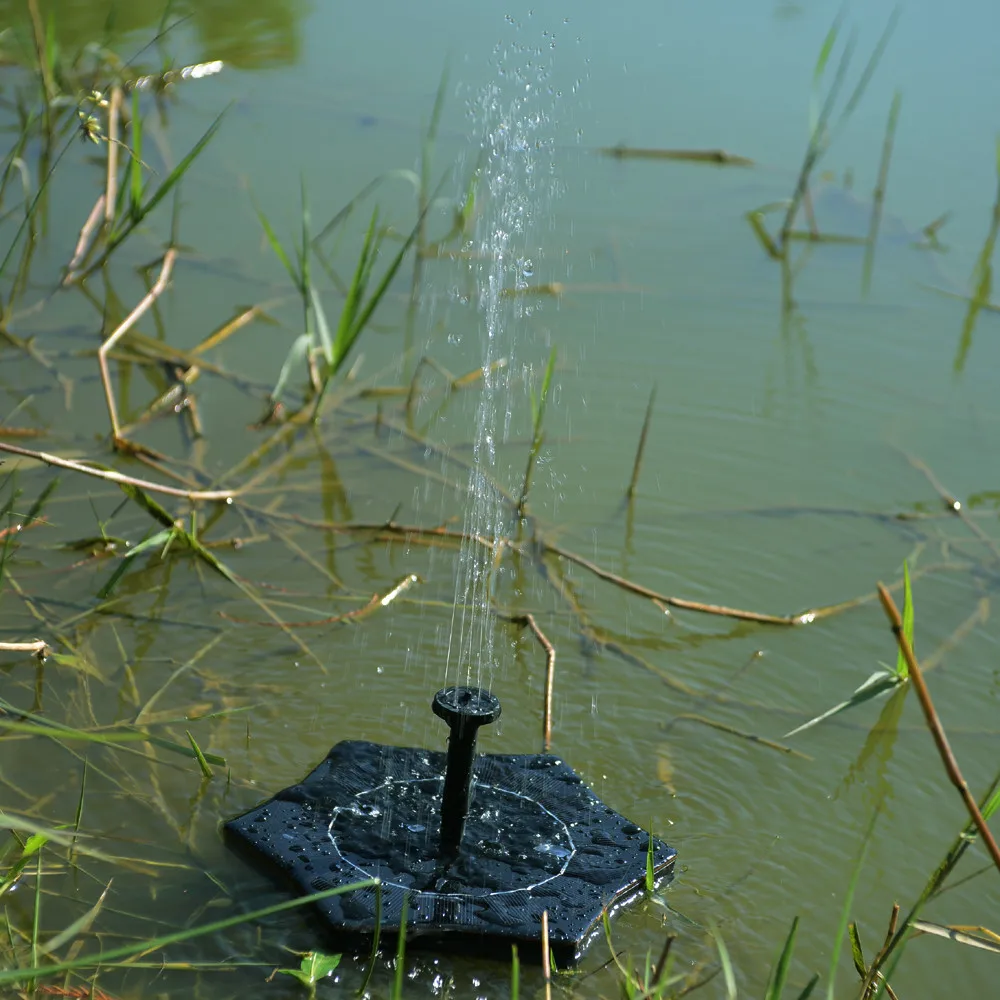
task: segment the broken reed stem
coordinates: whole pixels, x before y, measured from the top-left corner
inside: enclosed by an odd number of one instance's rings
[[[870,1000],[879,981],[885,981],[879,969],[883,963],[896,931],[900,907],[898,903],[894,903],[885,939],[882,947],[869,968],[875,972],[870,975],[870,982],[864,987],[862,1000]],[[885,987],[891,998],[895,995],[886,981]]]
[[[48,453],[26,449],[0,440],[0,451],[39,461],[52,466],[66,469],[118,484],[130,485],[149,491],[187,499],[191,501],[213,501],[230,502],[239,491],[233,490],[223,490],[205,491],[180,489],[126,475],[114,470],[95,468],[70,459],[65,459]]]
[[[551,967],[549,937],[549,932],[548,911],[544,910],[541,917],[542,955],[542,968],[545,986],[545,1000],[551,1000]]]
[[[27,652],[39,654],[44,654],[48,648],[46,642],[42,640],[33,640],[35,641],[21,643],[15,642],[6,642],[0,641],[0,651],[9,652]]]
[[[176,257],[176,251],[172,246],[165,253],[157,280],[149,291],[131,312],[102,344],[98,350],[98,358],[105,395],[112,427],[113,444],[117,447],[121,440],[119,419],[112,389],[107,360],[107,354],[118,340],[133,327],[136,322],[149,310],[166,288]]]
[[[220,616],[229,621],[242,624],[252,624],[270,627],[277,627],[282,629],[312,627],[344,622],[348,623],[358,621],[368,617],[380,608],[386,607],[413,585],[422,581],[417,574],[409,574],[384,595],[374,594],[368,602],[360,608],[327,618],[295,622],[265,621],[236,617],[222,611],[217,612]]]
[[[106,223],[110,224],[114,218],[117,195],[118,171],[118,153],[120,113],[122,97],[122,88],[116,83],[111,89],[108,110],[107,164],[104,216]]]
[[[880,582],[878,588],[880,600],[891,623],[892,629],[905,660],[927,722],[950,780],[958,790],[975,825],[996,867],[1000,872],[1000,851],[986,822],[962,775],[936,712],[911,645],[904,632],[902,620],[892,597]]]
[[[656,395],[656,388],[655,383],[651,391],[639,440],[635,457],[631,479],[626,494],[630,501],[634,496],[641,470],[641,466]]]
[[[530,629],[546,654],[546,672],[543,707],[543,750],[546,754],[551,751],[552,729],[552,709],[556,652],[554,646],[540,628],[533,614],[528,613],[518,619]]]
[[[577,564],[602,579],[628,591],[669,606],[702,613],[762,623],[787,626],[807,624],[813,620],[813,615],[809,613],[789,616],[777,616],[718,605],[704,603],[661,594],[604,569],[586,558],[563,548],[548,543],[543,540],[542,545],[545,551]]]
[[[68,265],[62,284],[67,285],[71,284],[77,278],[77,269],[82,262],[90,246],[94,231],[98,226],[105,211],[106,201],[106,194],[102,193],[97,199],[81,230],[71,259]]]
[[[682,713],[673,717],[671,724],[682,721],[686,721],[702,725],[737,737],[744,740],[805,760],[812,760],[813,758],[804,753],[786,745],[737,728],[716,720],[694,713]]]

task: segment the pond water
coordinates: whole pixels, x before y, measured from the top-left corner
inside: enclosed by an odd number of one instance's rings
[[[112,484],[64,470],[36,525],[9,538],[0,597],[0,642],[44,637],[55,653],[44,662],[1,651],[3,811],[49,828],[64,824],[109,858],[44,848],[41,940],[86,914],[113,880],[81,953],[197,925],[285,898],[223,846],[218,824],[300,778],[340,739],[442,748],[446,734],[429,701],[444,683],[481,678],[504,702],[503,720],[479,742],[488,753],[541,751],[546,654],[524,623],[482,618],[464,604],[490,592],[512,617],[530,612],[556,651],[551,745],[605,801],[679,851],[674,883],[615,919],[614,941],[638,960],[675,932],[675,972],[700,980],[719,970],[712,925],[723,934],[742,994],[759,996],[794,917],[800,917],[788,993],[827,971],[856,858],[877,814],[851,910],[870,958],[882,942],[893,902],[909,908],[967,820],[912,694],[864,704],[791,738],[784,735],[843,700],[897,653],[874,587],[913,575],[917,652],[964,776],[978,797],[993,779],[1000,745],[998,630],[990,609],[1000,578],[997,314],[968,306],[990,263],[997,192],[995,7],[907,2],[861,101],[835,132],[812,185],[816,224],[824,234],[866,237],[893,94],[902,98],[875,254],[853,241],[792,242],[788,266],[768,257],[745,215],[791,197],[817,109],[853,36],[842,107],[893,13],[885,4],[848,9],[816,98],[812,72],[839,5],[785,2],[600,5],[352,5],[207,1],[174,5],[164,46],[175,66],[222,61],[220,73],[176,82],[164,99],[164,118],[143,91],[143,155],[151,185],[164,178],[225,108],[220,128],[176,189],[176,262],[169,287],[112,359],[121,422],[174,476],[112,451],[95,349],[154,282],[172,224],[172,195],[115,252],[106,270],[53,295],[104,179],[105,145],[69,137],[46,194],[29,271],[14,295],[16,256],[0,282],[7,319],[0,336],[0,440],[190,488],[245,488],[230,505],[199,504],[198,531],[239,584],[177,544],[136,557],[109,597],[99,597],[122,552],[162,527]],[[295,259],[305,190],[313,235],[380,177],[328,239],[311,267],[324,313],[336,324],[374,205],[387,234],[373,284],[417,221],[423,155],[429,203],[419,265],[410,253],[327,395],[320,424],[260,426],[284,360],[302,328],[302,300],[261,229],[261,211]],[[112,996],[296,996],[300,986],[269,971],[326,942],[301,909],[158,951],[100,975]],[[910,943],[892,982],[900,996],[989,995],[997,956],[927,935]],[[96,40],[128,59],[157,33],[163,5],[64,2],[40,4],[63,54]],[[506,996],[510,964],[413,953],[406,995]],[[475,461],[517,501],[532,444],[532,407],[553,349],[556,360],[524,526],[515,529],[509,503],[475,515],[466,487]],[[932,902],[926,920],[996,928],[999,883],[990,869]],[[2,3],[4,124],[15,123],[28,23],[20,3]],[[845,609],[794,628],[656,605],[621,579],[668,597],[783,616],[849,602]],[[58,472],[8,455],[0,488],[8,528]],[[5,893],[12,943],[3,964],[30,964],[35,877]],[[562,988],[592,998],[619,989],[599,940]],[[727,151],[752,166],[602,154],[611,148]],[[466,528],[513,543],[478,563],[476,588],[454,537]],[[193,434],[188,407],[143,415],[197,361],[189,387],[204,436]],[[502,133],[505,114],[525,141],[493,164],[479,160],[485,137]],[[216,762],[211,780],[163,742],[188,747],[188,733]],[[253,305],[262,314],[193,358],[207,336]],[[445,243],[478,166],[475,219]],[[116,725],[141,726],[161,742],[99,743]],[[634,497],[625,501],[648,402],[656,395]],[[74,739],[31,730],[17,711],[77,729]],[[837,970],[836,995],[856,995],[847,942]],[[337,982],[356,989],[365,960],[346,955]],[[305,373],[297,367],[282,390],[288,410],[301,401]],[[31,192],[38,183],[40,142],[22,151]],[[989,864],[977,845],[954,875],[956,882]],[[435,139],[422,154],[440,84],[443,102]],[[507,163],[518,207],[513,216],[498,178]],[[370,605],[412,574],[420,577],[384,607]],[[171,517],[188,517],[186,501],[160,497]],[[494,280],[494,341],[482,292]],[[21,215],[0,221],[4,254]],[[542,987],[537,969],[523,969],[523,990]],[[389,993],[388,959],[370,989]],[[721,973],[701,993],[726,996]],[[159,44],[135,64],[160,66]],[[0,211],[17,206],[18,175]]]

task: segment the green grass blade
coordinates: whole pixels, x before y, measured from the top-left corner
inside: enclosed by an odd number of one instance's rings
[[[848,933],[851,946],[852,956],[854,966],[859,976],[862,980],[867,976],[867,966],[864,957],[863,949],[858,928],[856,922],[851,922],[848,926]]]
[[[363,309],[356,319],[347,348],[348,352],[362,330],[367,323],[384,296],[416,238],[418,234],[419,221],[402,245]],[[346,357],[345,353],[338,364],[342,364]]]
[[[519,1000],[520,965],[517,946],[512,944],[511,973],[510,1000]]]
[[[391,1000],[403,1000],[403,984],[405,976],[405,959],[406,933],[409,895],[404,891],[400,920],[400,925],[397,946],[393,985],[391,995]]]
[[[308,315],[310,304],[308,300],[311,289],[310,260],[310,217],[304,175],[300,179],[301,215],[301,244],[298,251],[299,259],[299,268],[301,279],[301,290],[304,301],[304,306]],[[308,322],[307,318],[307,332],[310,332]]]
[[[57,476],[49,482],[39,494],[30,507],[23,521],[24,526],[28,526],[38,520],[39,516],[47,501],[58,485],[59,479]]]
[[[53,953],[82,934],[87,933],[102,908],[111,885],[110,880],[94,905],[89,908],[86,912],[41,946],[41,950],[47,954]]]
[[[309,285],[309,293],[313,312],[316,322],[316,329],[319,336],[319,340],[328,368],[332,367],[334,354],[333,342],[325,313],[319,295],[314,286]]]
[[[720,931],[713,921],[709,921],[708,925],[710,932],[715,940],[720,959],[726,990],[726,1000],[737,1000],[737,987],[734,970],[730,956]]]
[[[92,743],[110,747],[121,747],[130,743],[147,742],[190,758],[195,758],[196,754],[192,749],[139,729],[124,729],[100,732],[58,726],[53,723],[35,722],[19,722],[0,719],[0,729],[7,732],[46,737],[61,743],[65,741]],[[206,760],[218,766],[226,766],[227,762],[225,758],[214,754],[204,754]]]
[[[203,776],[207,779],[211,780],[213,773],[201,749],[197,743],[193,735],[189,730],[185,730],[185,733],[195,754],[198,764]]]
[[[808,983],[798,995],[797,1000],[807,1000],[812,994],[819,981],[819,974],[815,973]]]
[[[105,599],[111,595],[120,580],[130,569],[136,557],[161,546],[169,542],[174,535],[174,528],[162,530],[148,537],[129,550],[122,558],[109,578],[97,593],[98,598]]]
[[[223,110],[195,144],[151,195],[141,205],[138,211],[130,214],[127,222],[111,236],[103,253],[87,270],[88,274],[97,270],[109,259],[111,255],[159,204],[180,181],[197,158],[215,135],[222,123],[227,110]]]
[[[765,994],[765,1000],[780,1000],[783,991],[786,984],[792,958],[799,920],[797,915],[793,920],[792,925],[781,952],[771,973]]]
[[[907,562],[904,560],[903,569],[904,591],[903,632],[912,649],[914,641],[914,609],[912,597],[911,585]],[[908,666],[902,650],[898,650],[895,673],[898,678],[905,680],[908,676]]]
[[[158,205],[184,176],[194,162],[213,138],[220,127],[228,109],[224,109],[216,118],[195,144],[144,203],[139,221],[155,209]]]
[[[825,712],[787,733],[783,738],[787,739],[800,733],[847,710],[858,706],[883,695],[897,688],[903,679],[896,674],[887,670],[875,671],[862,685],[857,688],[850,698],[834,706]]]
[[[39,937],[42,894],[41,890],[42,872],[42,850],[40,846],[36,856],[34,904],[32,919],[31,939],[30,943],[31,951],[31,961],[33,966],[38,966],[39,946]]]
[[[89,766],[89,761],[85,756],[83,763],[77,807],[75,812],[73,828],[74,834],[78,834],[80,830],[82,822]],[[70,849],[70,857],[72,861],[73,849],[75,845],[75,836]]]
[[[365,996],[375,968],[379,948],[382,924],[382,913],[383,901],[381,880],[376,879],[375,890],[376,899],[374,925],[371,950],[368,963],[363,977],[356,994],[359,998]]]
[[[356,325],[356,319],[364,296],[366,275],[370,272],[371,260],[374,256],[374,245],[378,214],[377,207],[373,212],[369,223],[351,282],[348,289],[334,341],[332,358],[329,375],[333,375],[341,366],[360,330]]]
[[[984,819],[987,821],[1000,806],[1000,788],[997,788],[983,806],[981,810]]]
[[[131,219],[138,221],[141,212],[143,188],[142,163],[142,125],[139,104],[139,91],[137,87],[132,93],[131,142],[129,170],[129,215]]]
[[[172,529],[175,525],[175,519],[155,500],[139,487],[129,483],[118,483],[123,492],[162,525]]]
[[[891,13],[885,28],[841,114],[841,121],[845,121],[853,112],[860,102],[881,59],[898,22],[901,11],[898,5]]]
[[[234,926],[268,918],[276,914],[339,895],[372,887],[377,880],[369,879],[304,896],[297,897],[268,907],[142,941],[87,955],[71,960],[43,966],[34,965],[25,969],[0,969],[0,984],[14,983],[33,978],[41,978],[72,970],[111,965],[120,960],[151,951],[156,951],[174,944],[217,933]]]
[[[646,857],[645,880],[646,893],[652,893],[655,887],[654,853],[653,846],[653,836],[650,828]]]
[[[881,803],[874,810],[859,849],[845,897],[838,928],[831,955],[828,975],[827,994],[828,1000],[835,1000],[835,983],[842,945],[847,932],[854,895],[880,813]]]
[[[312,344],[312,339],[308,333],[302,333],[294,340],[282,365],[277,381],[271,394],[272,400],[280,400],[286,384],[294,370],[304,365],[307,356]]]
[[[814,136],[817,130],[819,118],[818,97],[821,81],[831,54],[836,43],[843,17],[843,10],[836,17],[826,35],[813,70],[812,91],[810,98],[809,123],[809,136]]]
[[[535,439],[540,447],[540,437],[542,430],[545,410],[555,367],[557,352],[554,346],[550,353],[539,394],[536,411],[535,432]]]
[[[288,273],[294,286],[301,291],[302,283],[299,273],[288,256],[263,210],[255,203],[254,208],[265,234],[267,240],[271,248]]]
[[[0,885],[0,898],[18,882],[32,856],[41,849],[49,839],[43,834],[36,833],[29,836],[20,852],[20,856],[6,871]],[[16,847],[17,839],[11,841],[11,848]],[[7,852],[9,851],[5,850],[5,861]]]

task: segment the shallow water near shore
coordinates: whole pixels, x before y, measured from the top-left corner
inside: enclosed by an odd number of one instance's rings
[[[481,665],[455,662],[454,611],[460,566],[456,539],[429,530],[468,531],[469,464],[483,454],[481,364],[503,360],[489,473],[517,503],[532,442],[532,410],[552,348],[557,360],[527,506],[549,555],[506,553],[488,584],[511,617],[530,612],[556,652],[551,746],[608,804],[679,851],[674,883],[615,918],[614,944],[640,959],[675,932],[676,972],[706,977],[719,967],[710,925],[722,931],[743,995],[760,996],[794,916],[800,917],[788,992],[827,970],[851,873],[875,810],[879,812],[851,909],[870,959],[882,941],[893,901],[909,907],[967,819],[912,695],[867,703],[791,738],[785,734],[840,702],[897,653],[874,587],[913,576],[917,652],[963,774],[978,797],[994,776],[1000,737],[995,596],[999,579],[997,315],[968,309],[997,194],[991,6],[959,18],[924,3],[907,3],[866,93],[820,165],[815,217],[823,232],[864,237],[893,93],[903,96],[869,287],[863,247],[849,242],[796,245],[790,269],[767,257],[745,214],[791,195],[808,136],[811,75],[837,5],[636,5],[615,18],[597,4],[540,9],[257,3],[204,3],[166,40],[177,66],[222,59],[221,73],[175,84],[161,123],[150,99],[144,158],[162,178],[227,106],[221,128],[180,185],[178,257],[169,288],[136,331],[186,353],[248,305],[267,313],[214,348],[192,389],[205,437],[193,438],[183,412],[148,421],[142,415],[175,375],[126,353],[112,361],[119,408],[131,438],[171,457],[176,475],[205,488],[261,479],[232,505],[201,505],[201,536],[260,603],[191,553],[144,554],[105,599],[96,597],[119,563],[100,535],[135,545],[161,527],[112,484],[63,472],[38,524],[19,532],[4,561],[0,639],[46,638],[57,654],[44,662],[0,652],[4,707],[101,735],[121,723],[226,760],[204,780],[195,760],[146,741],[110,746],[9,729],[0,744],[4,811],[80,831],[82,843],[114,857],[44,858],[42,940],[84,914],[114,879],[84,954],[263,906],[286,895],[224,847],[219,823],[300,779],[341,739],[443,749],[447,732],[429,708],[435,690]],[[258,424],[303,317],[300,299],[262,232],[258,207],[290,248],[298,237],[302,179],[314,234],[375,177],[388,175],[326,246],[335,274],[320,276],[323,308],[335,319],[374,205],[388,226],[381,267],[417,222],[414,178],[442,74],[448,68],[431,172],[430,241],[448,233],[485,139],[482,96],[495,86],[505,107],[514,99],[512,65],[544,73],[546,119],[532,131],[541,179],[500,301],[519,335],[483,355],[482,242],[470,236],[423,260],[415,298],[409,256],[330,394],[322,423],[288,431]],[[156,479],[148,464],[112,454],[95,348],[153,282],[172,223],[168,204],[121,247],[104,277],[50,297],[103,182],[100,148],[79,142],[55,174],[28,284],[6,329],[34,352],[0,340],[0,439]],[[186,943],[100,975],[111,996],[294,996],[301,987],[270,970],[330,941],[301,909]],[[546,653],[526,626],[493,620],[488,678],[504,714],[479,747],[495,753],[541,752]],[[996,955],[927,936],[910,943],[892,982],[900,997],[990,993]],[[409,956],[405,995],[508,996],[510,964],[422,952]],[[933,902],[926,920],[996,928],[997,873],[986,871]],[[855,606],[794,628],[658,606],[620,581],[693,602],[785,616],[863,598]],[[104,5],[49,3],[60,46],[105,35]],[[111,29],[107,45],[128,57],[156,34],[163,8],[132,4]],[[12,524],[57,472],[6,456],[0,505],[19,488]],[[588,998],[618,991],[604,943],[596,941],[565,988]],[[749,167],[602,155],[617,144],[636,149],[722,150],[754,161]],[[27,963],[36,888],[27,878],[6,895],[16,953]],[[849,10],[846,25],[857,30],[856,78],[890,11]],[[652,390],[656,398],[634,498],[624,501]],[[336,974],[343,989],[360,984],[366,956],[348,954]],[[856,977],[844,942],[835,995],[854,996]],[[419,578],[383,607],[354,616],[414,574]],[[390,993],[388,958],[372,979],[373,996]],[[989,862],[977,847],[955,881]],[[524,968],[522,991],[542,988],[538,970]],[[188,516],[184,501],[160,498],[172,517]],[[726,996],[721,973],[701,995]],[[496,206],[481,189],[480,224]],[[518,543],[509,503],[498,514]],[[5,96],[21,70],[3,66]],[[305,379],[289,381],[290,407]]]

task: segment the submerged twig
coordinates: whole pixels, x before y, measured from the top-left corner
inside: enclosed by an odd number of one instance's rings
[[[621,588],[651,600],[670,606],[701,613],[769,624],[788,626],[807,624],[813,620],[810,613],[796,615],[780,616],[700,602],[662,594],[611,572],[580,555],[547,542],[543,542],[545,551],[577,564],[600,578]]]
[[[964,640],[976,625],[983,624],[988,620],[990,612],[990,598],[984,595],[979,600],[975,609],[949,636],[945,638],[929,657],[925,659],[922,672],[927,673],[938,666],[950,650],[954,648]]]
[[[706,726],[751,742],[806,760],[812,760],[813,758],[804,753],[786,745],[737,728],[717,720],[693,713],[681,713],[673,717],[672,722],[687,721]]]
[[[700,150],[629,147],[623,144],[610,147],[599,147],[597,153],[619,159],[632,159],[663,160],[749,167],[754,165],[754,161],[748,157],[732,154],[722,149]]]
[[[948,512],[958,517],[971,532],[992,551],[995,558],[1000,559],[1000,551],[995,540],[988,535],[981,527],[968,517],[963,503],[946,489],[926,463],[917,457],[904,452],[905,457],[912,467],[921,472],[943,501]]]
[[[626,492],[627,499],[631,500],[634,496],[639,477],[656,395],[656,386],[654,385],[651,391],[647,406],[634,461],[631,479]]]
[[[879,596],[909,670],[909,675],[912,680],[928,724],[949,778],[958,790],[975,825],[996,867],[1000,872],[1000,850],[965,780],[962,775],[936,712],[911,645],[903,630],[903,624],[897,607],[890,594],[882,584],[878,584]]]
[[[124,484],[138,487],[145,490],[183,498],[193,501],[212,501],[231,502],[240,490],[188,490],[176,488],[126,475],[115,470],[94,467],[73,460],[61,458],[48,453],[24,448],[5,442],[0,441],[0,451],[14,454],[53,466],[77,472],[118,484]]]

